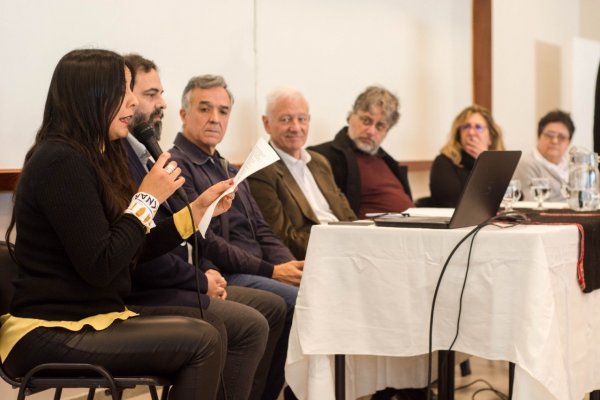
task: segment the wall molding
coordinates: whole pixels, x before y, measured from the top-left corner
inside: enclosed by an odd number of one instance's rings
[[[21,169],[0,169],[0,191],[14,191],[18,179],[20,175]]]

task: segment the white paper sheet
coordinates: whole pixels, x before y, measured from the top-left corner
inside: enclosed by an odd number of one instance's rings
[[[234,185],[217,198],[207,209],[200,222],[198,228],[203,238],[207,230],[216,207],[221,198],[228,194],[233,192],[241,182],[254,173],[280,159],[279,156],[267,142],[263,138],[259,138],[252,150],[234,178]]]
[[[411,216],[428,217],[451,217],[454,212],[454,208],[437,208],[421,207],[419,208],[409,208],[404,212]]]

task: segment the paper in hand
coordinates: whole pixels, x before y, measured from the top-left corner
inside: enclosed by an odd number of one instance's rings
[[[202,236],[204,238],[216,206],[221,199],[221,198],[228,194],[233,192],[241,182],[254,173],[276,161],[279,160],[279,156],[274,150],[263,138],[260,138],[254,146],[251,152],[234,178],[234,185],[221,194],[207,209],[200,222],[198,228]]]

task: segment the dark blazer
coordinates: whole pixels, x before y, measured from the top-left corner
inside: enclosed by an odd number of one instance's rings
[[[282,242],[264,219],[260,210],[251,194],[248,184],[245,180],[238,187],[232,207],[228,212],[212,219],[205,240],[200,241],[201,255],[215,263],[222,273],[239,273],[257,275],[271,278],[275,265],[294,260],[292,253]],[[227,178],[225,169],[215,168],[214,159],[205,153],[179,133],[174,142],[175,147],[170,150],[172,157],[182,170],[182,175],[185,179],[184,188],[190,198],[195,198],[210,186],[222,180]],[[238,170],[217,154],[220,163],[226,164],[227,175],[231,177],[235,176]],[[231,225],[246,230],[244,239],[240,238],[240,232],[232,232]],[[237,234],[237,242],[233,243],[231,237]]]
[[[304,260],[311,227],[320,223],[318,219],[301,189],[283,161],[279,160],[257,172],[248,178],[252,193],[262,212],[265,219],[297,259]],[[341,221],[348,221],[356,219],[356,215],[351,208],[345,196],[336,185],[331,169],[325,157],[313,151],[308,151],[311,157],[311,161],[307,165],[321,191],[328,203],[334,215]]]
[[[196,283],[196,270],[194,266],[187,262],[188,256],[187,246],[178,246],[171,251],[148,261],[139,263],[135,268],[132,274],[132,291],[125,300],[127,304],[152,306],[183,305],[193,307],[198,307],[198,297]],[[131,176],[136,184],[140,184],[147,172],[141,163],[134,151],[126,140],[121,140],[127,152]],[[202,308],[207,308],[210,302],[210,298],[206,294],[208,287],[208,281],[202,270],[198,272],[198,283],[201,294],[200,298]],[[171,207],[166,203],[160,206],[155,219],[160,220],[167,218],[172,215]]]
[[[344,127],[336,135],[333,141],[323,143],[319,145],[309,147],[309,149],[320,153],[326,157],[331,165],[334,177],[337,185],[346,196],[354,212],[358,213],[360,205],[361,186],[359,169],[355,154],[356,148],[355,143],[348,137],[348,127]],[[412,196],[408,179],[408,167],[402,166],[380,147],[378,154],[385,162],[393,173],[401,183],[408,196],[412,199]]]

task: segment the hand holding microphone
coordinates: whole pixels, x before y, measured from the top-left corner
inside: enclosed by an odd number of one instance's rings
[[[154,193],[143,189],[144,183],[148,180],[147,186],[154,186],[160,180],[165,187],[163,193],[161,193],[161,197],[155,196],[161,203],[173,194],[173,190],[187,205],[189,202],[187,196],[182,186],[185,181],[184,177],[180,177],[181,171],[177,166],[175,161],[169,161],[170,153],[163,153],[156,138],[154,130],[148,122],[144,121],[138,121],[137,119],[133,121],[131,131],[135,138],[144,145],[150,154],[156,161],[155,165],[144,179],[140,187],[140,191],[144,191],[154,195]],[[234,184],[233,179],[220,182],[210,187],[196,198],[190,205],[193,211],[194,217],[194,221],[199,221],[210,204]],[[234,196],[233,192],[220,200],[213,215],[216,216],[228,210],[231,206]]]
[[[163,153],[157,158],[153,167],[145,177],[139,187],[138,191],[148,193],[152,195],[157,199],[159,203],[162,203],[174,193],[178,190],[182,190],[182,186],[186,179],[180,176],[182,170],[177,167],[175,161],[169,161],[170,157],[170,153]]]
[[[139,118],[135,118],[132,124],[131,132],[136,139],[145,146],[149,153],[157,161],[151,171],[157,167],[158,161],[163,153],[157,140],[154,129],[147,121],[138,121]],[[174,161],[168,162],[168,155],[159,168],[163,168],[166,163],[165,170],[169,176],[175,173],[176,164],[172,167]],[[177,195],[186,203],[188,203],[187,195],[181,186],[182,186],[184,181],[182,177],[181,182],[176,191]],[[175,178],[181,173],[180,169]]]

